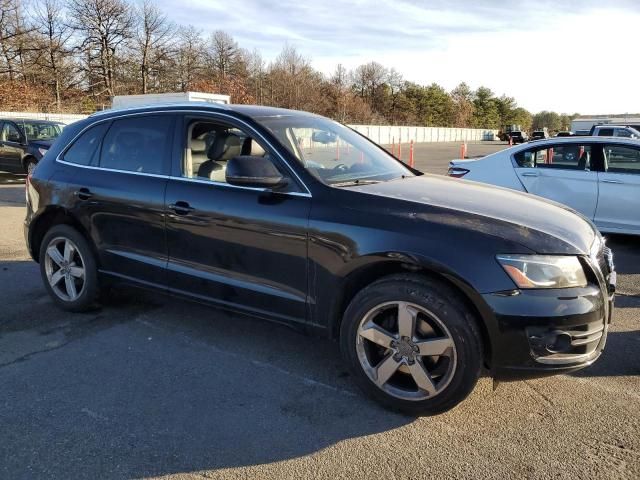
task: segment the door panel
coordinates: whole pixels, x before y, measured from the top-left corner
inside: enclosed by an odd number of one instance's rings
[[[278,318],[287,321],[304,321],[306,316],[307,276],[307,233],[310,198],[297,195],[272,193],[196,180],[170,179],[167,188],[167,237],[169,256],[168,273],[169,290],[216,303],[223,306]]]
[[[594,219],[598,197],[598,179],[597,172],[588,170],[590,157],[590,148],[576,144],[564,145],[559,145],[534,148],[529,152],[520,152],[529,156],[518,161],[520,168],[516,168],[516,172],[527,192],[550,199],[568,206],[581,213],[590,219]]]
[[[99,123],[85,131],[63,154],[62,161],[71,165],[62,171],[66,177],[57,180],[66,182],[70,208],[84,224],[98,250],[101,271],[159,287],[166,287],[167,250],[165,232],[165,217],[164,198],[170,166],[170,160],[175,117],[169,114],[120,118]]]
[[[599,173],[599,198],[595,221],[596,225],[604,231],[626,233],[640,233],[640,149],[626,145],[606,145],[604,149],[606,164],[606,171]]]
[[[161,287],[166,286],[166,273],[167,251],[165,237],[164,195],[167,180],[164,178],[132,174],[92,168],[76,168],[77,172],[69,182],[69,190],[74,197],[73,209],[79,218],[85,219],[87,229],[99,253],[101,270],[109,273]]]
[[[3,167],[12,172],[23,172],[22,159],[24,148],[19,141],[16,141],[21,135],[17,127],[12,123],[8,122],[4,122],[0,131],[0,161]]]

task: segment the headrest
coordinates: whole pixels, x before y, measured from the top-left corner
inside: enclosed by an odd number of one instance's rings
[[[218,133],[213,143],[207,152],[207,156],[210,160],[217,161],[225,161],[241,154],[242,147],[242,143],[239,137],[234,134],[226,132]]]
[[[249,137],[245,139],[242,150],[242,155],[249,156],[264,156],[266,152],[256,141]]]
[[[206,150],[206,144],[205,140],[201,139],[192,139],[191,142],[191,149],[192,153],[204,153]]]

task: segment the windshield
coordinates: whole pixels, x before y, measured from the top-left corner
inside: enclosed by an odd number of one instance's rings
[[[410,170],[385,151],[364,137],[345,126],[324,117],[301,115],[280,115],[276,116],[253,117],[261,124],[272,132],[278,139],[300,162],[312,174],[326,184],[336,186],[345,186],[385,181],[414,175]]]
[[[24,121],[20,123],[28,140],[52,140],[57,138],[61,134],[64,124],[45,122]]]

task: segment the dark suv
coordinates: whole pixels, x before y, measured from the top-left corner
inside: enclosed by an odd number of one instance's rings
[[[484,366],[498,379],[524,378],[565,372],[588,366],[598,358],[604,346],[611,313],[615,276],[610,252],[592,224],[569,209],[529,195],[447,177],[427,175],[406,166],[361,135],[329,119],[307,113],[263,107],[189,104],[103,112],[68,127],[28,180],[25,231],[29,252],[40,265],[43,281],[56,305],[75,312],[94,307],[104,284],[121,281],[310,330],[337,339],[357,384],[384,405],[410,413],[438,413],[453,407],[471,392]]]
[[[50,148],[52,143],[61,133],[65,125],[62,123],[43,120],[19,119],[0,119],[0,170],[16,173],[30,173],[38,162]]]

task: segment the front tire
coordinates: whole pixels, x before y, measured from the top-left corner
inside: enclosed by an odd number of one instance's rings
[[[55,303],[64,310],[76,312],[86,311],[95,307],[99,291],[96,260],[92,250],[83,235],[73,228],[67,225],[56,225],[49,230],[44,237],[40,247],[39,260],[42,279],[49,294]]]
[[[386,277],[361,290],[353,299],[344,314],[340,335],[341,351],[352,372],[356,382],[365,392],[387,408],[411,415],[431,415],[450,410],[467,397],[475,386],[482,370],[482,340],[472,312],[458,292],[447,284],[427,277],[406,274]]]
[[[33,174],[34,171],[38,163],[36,159],[32,157],[28,157],[25,161],[24,165],[25,173],[29,175]]]

